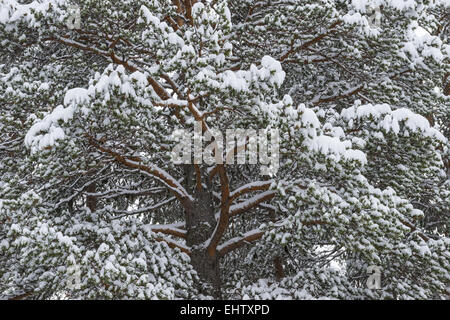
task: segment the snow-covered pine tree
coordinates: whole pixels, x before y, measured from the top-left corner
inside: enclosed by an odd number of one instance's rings
[[[412,299],[444,298],[450,278],[449,253],[449,102],[445,80],[449,70],[448,1],[353,0],[323,1],[185,0],[44,0],[28,1],[0,0],[0,291],[2,296],[36,298],[172,299],[177,298],[264,298]],[[196,123],[205,135],[236,128],[250,129],[277,128],[280,133],[280,160],[277,174],[262,176],[260,164],[174,164],[170,154],[178,142],[171,137],[177,128],[192,131]],[[366,288],[368,266],[381,267],[381,290]]]

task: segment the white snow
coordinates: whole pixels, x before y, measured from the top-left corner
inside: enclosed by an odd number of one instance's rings
[[[301,120],[304,124],[308,124],[312,126],[312,128],[319,128],[320,126],[320,122],[317,117],[316,113],[311,109],[307,108],[302,104],[299,108],[301,112],[302,110]]]
[[[184,40],[179,36],[175,33],[173,32],[168,35],[168,39],[169,43],[176,45],[177,45],[182,48],[185,44]]]
[[[396,134],[399,134],[401,130],[401,124],[403,124],[404,128],[411,132],[421,132],[424,136],[433,137],[440,141],[445,142],[446,138],[437,130],[431,127],[429,121],[424,117],[418,114],[417,114],[406,108],[400,108],[392,111],[391,107],[387,104],[375,104],[377,105],[367,104],[368,105],[355,106],[342,110],[341,117],[349,121],[366,117],[371,117],[376,120],[371,124],[379,127],[377,128],[384,129],[387,133],[392,132]]]
[[[281,63],[278,61],[269,56],[264,56],[261,61],[261,66],[269,71],[269,73],[273,75],[273,78],[269,81],[272,83],[276,83],[279,87],[284,81],[285,77],[285,73],[282,69]]]
[[[151,23],[156,26],[159,26],[160,24],[160,19],[154,16],[146,6],[142,5],[140,9],[141,14],[143,15],[146,20],[147,23]]]
[[[83,88],[74,88],[67,91],[64,98],[64,103],[66,106],[68,105],[86,103],[84,102],[89,102],[88,90]]]
[[[73,117],[74,107],[72,106],[65,108],[61,105],[56,108],[49,114],[41,120],[37,122],[30,128],[25,137],[25,145],[31,148],[32,152],[35,152],[49,146],[53,146],[57,140],[66,138],[64,132],[58,125],[58,121],[62,120],[62,121],[66,122]]]
[[[311,139],[308,144],[311,149],[317,151],[321,152],[322,154],[329,155],[336,161],[340,161],[342,158],[348,160],[356,160],[362,163],[363,165],[367,163],[367,159],[365,153],[359,150],[351,149],[351,141],[346,140],[342,141],[337,137],[333,137],[325,135],[320,135],[315,139]]]
[[[192,15],[195,16],[199,14],[200,12],[200,11],[204,10],[204,6],[205,7],[203,3],[201,2],[196,2],[192,7],[191,12],[192,10]]]

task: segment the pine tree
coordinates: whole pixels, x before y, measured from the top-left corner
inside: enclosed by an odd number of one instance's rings
[[[450,181],[449,176],[449,96],[446,89],[450,58],[448,39],[448,1],[342,0],[337,1],[169,0],[34,0],[26,4],[13,0],[0,0],[0,292],[1,296],[34,298],[139,299],[211,298],[312,299],[324,297],[342,299],[418,299],[445,298],[450,281],[449,246]],[[215,160],[173,162],[173,150],[180,146],[179,133],[198,141],[203,135],[203,148],[229,129],[263,130],[264,134],[279,132],[279,163],[245,164],[226,161],[252,142],[248,135],[229,152],[216,149]],[[382,273],[380,289],[368,288],[366,282],[374,266]],[[246,160],[255,155],[249,149]]]

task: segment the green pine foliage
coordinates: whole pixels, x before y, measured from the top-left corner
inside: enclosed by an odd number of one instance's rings
[[[450,46],[448,42],[449,0],[315,0],[228,0],[195,1],[173,0],[38,0],[30,1],[0,0],[0,297],[23,296],[36,299],[430,299],[448,299],[450,279],[450,182],[449,178],[450,98],[446,89],[450,71]],[[262,176],[260,164],[175,164],[170,153],[179,144],[172,134],[180,129],[191,132],[199,121],[203,132],[232,129],[277,129],[280,135],[278,172]],[[381,268],[381,284],[379,290],[367,287],[368,266]],[[216,281],[210,279],[196,259],[218,261]],[[69,24],[78,10],[80,27]],[[209,215],[214,227],[206,220],[192,223]],[[200,229],[203,242],[195,244]]]

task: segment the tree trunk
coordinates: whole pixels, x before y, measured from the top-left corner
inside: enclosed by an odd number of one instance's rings
[[[186,213],[187,244],[191,250],[191,263],[200,278],[200,282],[197,286],[201,294],[212,296],[217,299],[221,299],[221,285],[219,265],[219,261],[217,255],[212,257],[206,250],[206,241],[210,239],[215,229],[216,223],[211,195],[207,190],[196,190],[194,194],[194,200],[191,207]]]
[[[274,259],[275,275],[277,283],[278,282],[279,282],[285,277],[284,270],[282,263],[282,261],[281,256],[276,256]]]
[[[191,254],[191,262],[199,277],[200,281],[197,285],[199,292],[204,295],[212,296],[216,299],[222,299],[221,286],[221,281],[220,277],[219,262],[217,257],[212,257],[203,249],[192,249]]]
[[[89,208],[91,212],[95,212],[97,207],[97,199],[94,197],[90,196],[86,196],[86,207],[88,207]],[[91,193],[95,193],[96,191],[96,186],[95,182],[92,182],[85,190],[86,192]]]

